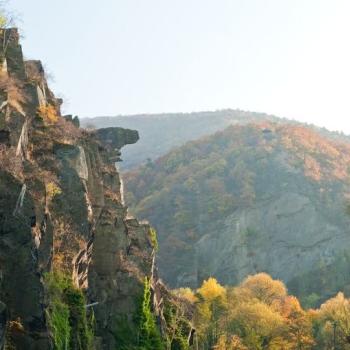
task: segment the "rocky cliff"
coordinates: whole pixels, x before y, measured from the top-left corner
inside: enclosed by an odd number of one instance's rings
[[[165,334],[167,325],[163,312],[164,302],[172,298],[158,279],[154,263],[155,248],[154,233],[147,222],[142,223],[129,215],[123,200],[122,182],[114,164],[120,155],[120,147],[138,141],[138,131],[116,128],[110,128],[87,132],[77,127],[76,119],[64,118],[60,115],[60,100],[55,97],[48,87],[41,61],[24,61],[17,29],[7,29],[0,33],[1,60],[0,75],[0,301],[0,348],[17,349],[118,349],[121,324],[131,335],[137,326],[135,319],[146,286],[151,296],[150,310],[157,318],[157,328]]]
[[[291,292],[306,298],[313,294],[314,299],[327,297],[340,290],[349,292],[350,280],[349,269],[350,219],[348,215],[350,148],[348,143],[331,140],[310,128],[298,125],[265,123],[242,126],[232,126],[213,135],[185,145],[125,176],[128,202],[133,204],[133,211],[141,217],[148,217],[158,230],[160,249],[159,261],[161,275],[173,286],[198,286],[207,276],[216,276],[223,284],[236,284],[249,274],[264,271],[286,282]]]

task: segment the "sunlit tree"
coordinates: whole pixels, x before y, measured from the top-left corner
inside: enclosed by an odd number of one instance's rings
[[[219,321],[226,311],[226,289],[218,283],[215,278],[210,278],[204,281],[201,287],[197,291],[197,299],[196,322],[199,326],[197,331],[201,341],[209,348],[216,344],[219,337],[220,330],[219,329]]]
[[[323,342],[325,346],[334,346],[334,342],[339,349],[350,349],[350,301],[345,297],[343,293],[338,293],[335,297],[328,300],[321,306],[318,312],[320,327],[320,332],[319,336],[321,341]]]
[[[248,276],[242,283],[239,287],[237,291],[240,294],[241,298],[255,298],[264,303],[270,305],[277,300],[285,298],[287,295],[287,290],[285,286],[281,281],[277,280],[273,280],[268,274],[264,273],[260,273],[253,276]]]

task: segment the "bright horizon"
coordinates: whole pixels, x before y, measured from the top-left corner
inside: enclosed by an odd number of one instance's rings
[[[267,113],[350,133],[350,109],[348,94],[350,79],[350,47],[347,43],[350,32],[350,2],[346,0],[219,0],[215,1],[203,0],[154,0],[102,1],[63,0],[59,2],[12,0],[9,4],[10,9],[18,12],[22,20],[19,24],[25,36],[21,43],[26,58],[42,60],[56,79],[50,85],[56,94],[62,93],[68,102],[63,112],[88,117],[149,113],[186,112],[224,109],[228,108]]]

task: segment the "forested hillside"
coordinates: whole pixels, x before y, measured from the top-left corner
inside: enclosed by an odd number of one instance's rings
[[[264,123],[241,126],[231,126],[223,131],[187,144],[148,164],[135,171],[128,173],[126,177],[127,201],[138,216],[149,220],[158,229],[159,243],[159,263],[161,275],[172,287],[192,286],[197,287],[206,277],[216,276],[221,283],[237,284],[249,274],[264,271],[286,282],[290,290],[303,298],[303,302],[308,303],[311,298],[316,303],[340,290],[348,291],[350,282],[349,269],[350,219],[346,212],[349,195],[350,144],[328,139],[312,129],[298,125]]]

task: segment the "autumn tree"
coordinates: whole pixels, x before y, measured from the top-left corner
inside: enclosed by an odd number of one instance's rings
[[[343,293],[339,293],[334,297],[323,303],[318,311],[318,318],[319,326],[318,341],[327,349],[334,345],[334,341],[339,349],[350,349],[350,300],[346,298]]]
[[[248,349],[243,343],[241,339],[241,338],[236,335],[232,336],[231,337],[224,334],[219,337],[219,339],[217,343],[213,348],[215,350],[248,350]]]
[[[280,300],[273,304],[273,308],[277,311],[284,317],[286,326],[286,333],[285,337],[288,341],[289,346],[293,349],[310,349],[314,344],[313,336],[312,331],[312,320],[308,313],[303,310],[297,298],[293,296],[288,296],[281,300]]]
[[[340,293],[327,301],[317,310],[312,309],[304,310],[296,297],[289,295],[283,282],[272,279],[267,273],[260,273],[253,276],[249,276],[239,285],[235,287],[222,287],[214,277],[204,281],[202,285],[195,293],[187,288],[179,289],[177,293],[182,295],[195,306],[195,312],[194,321],[199,340],[197,349],[206,350],[315,350],[350,350],[350,300]]]
[[[209,279],[204,281],[201,287],[197,291],[196,297],[198,298],[196,312],[196,324],[199,325],[197,332],[201,342],[203,342],[209,349],[216,344],[219,336],[219,321],[226,310],[226,289],[218,283],[215,278],[210,277]]]
[[[249,349],[266,349],[272,341],[283,334],[285,324],[282,316],[266,304],[255,299],[251,300],[252,301],[239,303],[234,309],[229,311],[228,322],[228,331],[232,334],[238,334],[244,341],[245,345],[247,345]]]
[[[281,281],[277,280],[273,280],[268,274],[264,273],[260,273],[253,276],[248,276],[242,283],[237,291],[240,295],[241,298],[255,298],[264,303],[271,306],[274,301],[284,299],[287,295],[287,290],[285,286]]]

